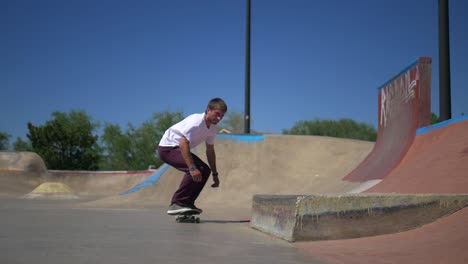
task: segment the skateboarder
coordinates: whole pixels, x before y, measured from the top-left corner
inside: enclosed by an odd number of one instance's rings
[[[173,195],[170,206],[167,212],[170,216],[190,211],[202,212],[203,211],[195,206],[195,201],[204,187],[211,173],[213,177],[213,182],[212,187],[219,187],[219,180],[216,165],[216,158],[214,146],[216,134],[216,125],[220,122],[227,110],[227,104],[220,98],[215,98],[210,100],[204,113],[193,114],[166,130],[159,144],[158,150],[159,158],[164,162],[185,173],[184,177],[178,189]],[[200,158],[191,152],[191,149],[204,142],[206,145],[206,153],[209,166],[203,162]]]

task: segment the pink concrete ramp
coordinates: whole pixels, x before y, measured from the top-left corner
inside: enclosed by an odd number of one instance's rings
[[[400,162],[413,142],[417,128],[429,125],[431,112],[430,108],[431,78],[431,59],[422,57],[410,65],[400,73],[391,79],[379,89],[378,98],[378,135],[376,143],[373,149],[366,159],[349,174],[344,179],[350,181],[364,182],[369,180],[382,179]]]
[[[468,232],[468,209],[464,209],[421,228],[401,233],[355,239],[313,242],[302,242],[294,244],[299,248],[321,258],[326,263],[341,263],[352,264],[371,263],[375,264],[392,263],[409,263],[416,264],[439,263],[462,264],[468,263],[468,253],[466,249],[468,242],[467,236]]]
[[[468,241],[468,207],[460,211],[414,230],[393,234],[371,237],[342,240],[297,243],[298,247],[320,257],[328,263],[468,263],[468,252],[466,248]],[[468,193],[468,118],[461,117],[441,125],[436,129],[423,129],[430,131],[419,133],[405,156],[402,160],[381,183],[366,191],[370,193],[405,193],[409,194],[418,193]]]
[[[363,182],[379,178],[380,183],[365,192],[370,193],[431,194],[449,193],[448,194],[468,193],[468,118],[461,117],[427,128],[430,111],[430,59],[421,58],[379,90],[379,131],[377,143],[366,159],[354,170],[344,178],[345,180]],[[322,258],[326,263],[468,263],[468,252],[465,247],[468,243],[468,207],[417,229],[399,233],[353,239],[310,242],[303,242],[295,244],[300,248]]]
[[[411,147],[406,155],[394,170],[380,183],[367,191],[368,192],[422,193],[468,193],[468,118],[459,122],[455,122],[445,127],[437,129],[418,135]]]

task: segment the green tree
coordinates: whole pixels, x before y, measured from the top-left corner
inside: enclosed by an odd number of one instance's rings
[[[338,121],[330,120],[324,120],[316,119],[312,121],[300,121],[295,124],[290,130],[283,130],[283,134],[306,135],[331,136],[330,137],[348,138],[371,141],[375,141],[377,136],[377,132],[371,125],[363,123],[359,123],[351,119],[339,119]]]
[[[218,126],[220,130],[224,129],[228,130],[232,133],[234,133],[239,134],[244,133],[244,114],[241,112],[228,112],[222,121]]]
[[[131,145],[133,152],[134,158],[131,163],[132,168],[141,169],[146,169],[149,165],[153,165],[158,166],[162,164],[157,158],[155,154],[156,149],[160,140],[162,136],[158,138],[157,124],[157,120],[150,120],[142,124],[140,128],[131,130]]]
[[[435,124],[440,122],[440,118],[434,113],[432,111],[431,116],[431,125],[434,124]]]
[[[18,151],[33,151],[31,143],[29,141],[25,141],[23,140],[19,137],[17,137],[17,139],[13,144],[13,150]]]
[[[183,116],[181,112],[172,113],[168,112],[154,114],[152,119],[143,123],[138,129],[131,124],[128,125],[127,131],[123,132],[119,125],[109,124],[105,124],[104,132],[101,138],[103,149],[103,156],[101,168],[111,170],[140,170],[147,169],[149,165],[159,166],[163,163],[156,157],[155,152],[159,142],[165,132],[169,127],[183,119]]]
[[[104,170],[127,170],[130,168],[129,163],[129,159],[131,158],[130,147],[130,140],[129,136],[122,132],[120,126],[111,124],[106,124],[101,139],[103,151],[103,155],[101,159],[100,168]]]
[[[9,147],[9,140],[11,136],[7,133],[3,132],[0,132],[0,150],[7,150]]]
[[[38,153],[44,160],[49,169],[84,170],[97,170],[100,156],[100,149],[97,143],[98,136],[93,135],[94,130],[98,127],[98,123],[93,123],[90,117],[83,111],[71,111],[69,114],[60,112],[52,112],[53,120],[47,121],[45,125],[41,126],[35,126],[29,122],[28,125],[29,132],[27,135],[31,143],[34,152]]]

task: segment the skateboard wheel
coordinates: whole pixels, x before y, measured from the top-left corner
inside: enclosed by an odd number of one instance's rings
[[[175,219],[177,223],[200,223],[200,218],[194,215],[184,214],[180,214],[182,215],[176,215]]]

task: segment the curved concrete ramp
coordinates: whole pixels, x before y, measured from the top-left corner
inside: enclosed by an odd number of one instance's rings
[[[444,125],[438,125],[439,129],[417,135],[420,127],[428,124],[430,113],[430,58],[420,58],[383,86],[379,93],[379,135],[373,150],[361,164],[343,179],[362,184],[349,192],[356,192],[366,191],[379,194],[348,196],[351,202],[339,195],[325,199],[309,198],[296,198],[310,196],[255,196],[252,212],[252,226],[256,228],[289,240],[324,239],[340,239],[398,232],[430,222],[454,212],[466,206],[466,202],[458,203],[468,192],[468,122],[464,119]],[[417,193],[425,193],[424,199],[436,199],[429,204],[437,204],[442,195],[460,193],[453,202],[455,207],[450,206],[442,208],[429,206],[425,202],[408,205],[407,201],[418,201],[422,197]],[[381,206],[381,202],[376,201],[365,209],[360,207],[371,197],[395,202],[394,206]],[[339,199],[342,207],[351,206],[344,212],[338,210],[328,201]],[[309,213],[324,206],[324,214]],[[393,228],[386,228],[386,221],[394,222]],[[403,193],[408,195],[395,196],[392,192]],[[369,215],[367,210],[379,213]],[[312,199],[318,203],[310,203],[307,199]],[[317,222],[317,216],[325,220]],[[349,230],[350,227],[358,230]]]
[[[80,197],[88,197],[92,199],[99,197],[114,195],[128,190],[149,177],[156,172],[152,170],[144,171],[70,171],[48,170],[47,169],[43,160],[37,153],[29,152],[0,151],[0,196],[21,197],[29,193],[41,183],[54,182],[65,184],[75,191]]]
[[[31,152],[0,151],[0,196],[21,196],[27,194],[41,183],[47,178],[47,170],[45,164],[40,156],[35,153]]]
[[[363,182],[370,180],[381,179],[387,176],[393,168],[397,166],[410,147],[415,137],[417,129],[429,125],[431,113],[430,107],[431,99],[431,58],[420,58],[411,64],[400,73],[392,78],[379,89],[378,100],[378,134],[377,141],[372,151],[364,161],[345,177],[345,180]]]
[[[284,194],[297,192],[308,193],[343,193],[355,188],[360,184],[341,180],[343,176],[348,173],[361,162],[371,149],[374,143],[365,141],[315,136],[269,135],[220,135],[216,144],[217,165],[220,175],[221,184],[219,188],[210,188],[210,179],[197,201],[197,206],[203,208],[207,211],[214,208],[231,208],[242,209],[249,212],[251,208],[252,196],[258,193],[275,194]],[[168,205],[173,194],[180,183],[184,173],[169,167],[161,176],[156,184],[124,196],[114,196],[90,203],[89,206],[121,206],[130,207],[162,205]],[[205,146],[193,150],[199,157],[206,160]]]
[[[416,264],[439,263],[462,264],[467,263],[468,257],[468,253],[466,249],[468,229],[468,207],[453,214],[413,230],[394,234],[343,240],[311,241],[295,243],[295,246],[318,257],[327,263],[343,263],[350,264],[373,263],[379,264],[390,263],[409,263]]]
[[[416,228],[458,211],[468,205],[468,194],[462,195],[437,194],[417,195],[379,194],[363,194],[359,195],[341,195],[299,196],[295,195],[281,196],[256,195],[253,199],[251,226],[259,230],[280,237],[291,242],[307,240],[328,240],[345,239],[386,234],[400,232]]]
[[[431,130],[427,132],[419,134],[405,157],[402,161],[381,183],[370,189],[366,192],[425,193],[468,193],[468,116],[454,121],[450,121],[446,126]]]
[[[14,171],[21,172],[33,172],[39,175],[47,173],[47,169],[43,160],[39,155],[33,152],[26,152],[4,151],[0,151],[0,172]]]

